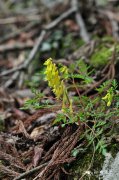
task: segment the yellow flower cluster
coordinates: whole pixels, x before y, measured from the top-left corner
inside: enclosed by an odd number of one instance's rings
[[[63,73],[64,77],[68,78],[66,77],[68,77],[68,72],[69,74],[68,69],[66,66],[62,66],[60,69],[60,72]]]
[[[64,91],[64,85],[63,80],[62,82],[58,71],[58,70],[56,66],[57,65],[52,62],[52,58],[50,58],[46,60],[44,64],[45,66],[46,64],[46,69],[44,73],[46,75],[46,79],[48,82],[49,88],[50,86],[53,90],[53,91],[57,98],[58,99],[63,95]]]
[[[109,90],[107,93],[102,99],[106,101],[107,103],[108,108],[111,104],[113,99],[113,92],[112,94]]]

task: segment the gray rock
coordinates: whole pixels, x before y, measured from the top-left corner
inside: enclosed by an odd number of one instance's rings
[[[111,179],[115,180],[119,180],[119,151],[114,159],[109,152],[108,154],[107,152],[105,159],[102,170],[101,170],[100,174],[100,178],[104,180],[113,180]]]

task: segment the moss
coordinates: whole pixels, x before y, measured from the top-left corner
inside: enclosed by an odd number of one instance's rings
[[[92,157],[93,155],[91,150],[89,149],[87,149],[87,151],[85,153],[81,154],[78,155],[77,159],[74,163],[70,164],[70,165],[67,169],[68,172],[69,170],[71,174],[72,175],[68,176],[67,180],[79,180],[86,171],[88,173],[81,179],[86,180],[99,180],[99,176],[100,172],[102,169],[105,157],[102,154],[96,153],[93,160],[92,165],[91,166]],[[107,151],[111,153],[114,158],[119,150],[119,144],[112,140],[110,146],[109,145]]]
[[[96,154],[93,161],[92,166],[91,165],[92,155],[92,151],[89,152],[82,155],[79,155],[79,156],[76,161],[72,165],[70,171],[72,175],[67,178],[69,180],[79,180],[84,173],[87,172],[85,176],[83,176],[83,180],[98,180],[99,178],[99,174],[102,167],[103,161],[104,161],[104,157],[100,154]],[[89,170],[90,165],[91,167]]]
[[[104,37],[101,39],[96,38],[97,42],[98,42],[95,48],[94,52],[91,56],[90,59],[90,63],[93,67],[98,68],[106,65],[112,57],[112,54],[114,50],[114,46],[116,46],[116,54],[118,53],[119,55],[119,44],[115,42],[115,40],[111,37],[105,36],[107,37]]]
[[[98,68],[103,66],[107,64],[107,63],[111,57],[112,56],[113,48],[108,48],[104,46],[100,46],[102,47],[96,49],[96,51],[92,55],[90,59],[90,63],[93,67]]]

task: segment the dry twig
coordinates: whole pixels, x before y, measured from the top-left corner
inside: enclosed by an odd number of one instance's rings
[[[30,170],[25,172],[18,176],[19,177],[14,178],[14,180],[19,180],[26,177],[27,176],[32,174],[38,171],[48,164],[49,163],[45,163],[43,164],[38,166]]]
[[[27,21],[25,22],[34,21],[40,21],[41,19],[42,18],[38,15],[27,15],[29,16],[24,16],[10,17],[2,19],[0,19],[0,25],[6,25],[16,23],[21,23]]]
[[[77,10],[73,7],[74,8],[70,8],[67,12],[64,12],[64,13],[60,15],[61,16],[57,18],[52,22],[44,27],[44,29],[42,30],[40,35],[35,45],[31,51],[28,57],[25,61],[23,65],[22,63],[19,67],[12,68],[14,69],[7,70],[1,73],[0,76],[1,77],[15,72],[16,71],[24,70],[24,69],[28,68],[29,65],[32,61],[42,42],[46,34],[47,30],[51,30],[50,29],[55,27],[56,26],[64,19],[70,15]]]
[[[72,0],[71,4],[72,2],[72,6],[75,10],[76,8],[75,17],[76,21],[80,29],[80,35],[84,41],[84,42],[88,43],[90,41],[90,37],[88,32],[87,32],[85,24],[79,10],[78,5],[78,0]]]

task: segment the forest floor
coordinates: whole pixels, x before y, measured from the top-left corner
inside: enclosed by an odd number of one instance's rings
[[[119,47],[118,43],[119,39],[119,1],[102,1],[85,0],[57,1],[53,3],[53,1],[16,1],[7,0],[5,1],[0,1],[0,179],[5,180],[18,180],[22,179],[35,180],[39,179],[48,180],[71,180],[104,179],[105,175],[100,176],[100,172],[103,167],[103,163],[106,155],[110,153],[114,158],[119,149],[119,90],[118,82],[119,80]],[[60,95],[59,89],[62,82],[64,88]],[[44,62],[51,57],[50,65]],[[52,72],[55,65],[54,75]],[[51,70],[47,69],[51,66]],[[45,79],[47,75],[47,82]]]

